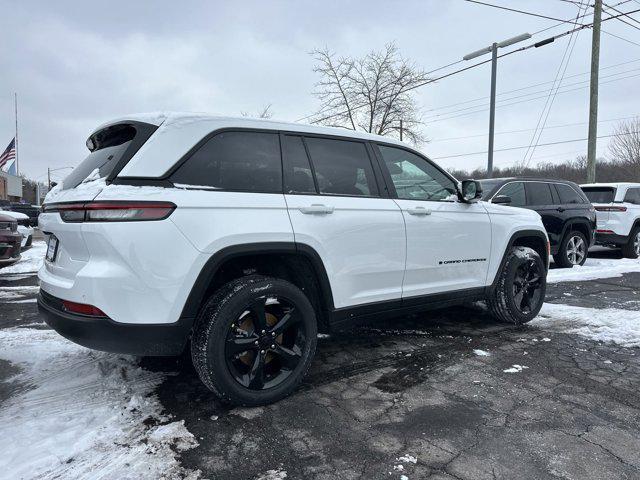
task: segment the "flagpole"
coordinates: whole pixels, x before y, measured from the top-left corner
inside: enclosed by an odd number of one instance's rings
[[[16,156],[15,160],[16,166],[16,175],[19,176],[19,172],[18,151],[18,120],[17,97],[17,92],[15,92],[14,95],[15,117],[15,144]]]

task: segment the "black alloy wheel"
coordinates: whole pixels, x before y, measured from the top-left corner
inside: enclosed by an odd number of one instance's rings
[[[308,336],[298,310],[288,299],[280,296],[267,296],[252,301],[239,315],[235,322],[231,325],[226,339],[225,352],[226,364],[233,377],[240,385],[251,390],[262,390],[274,387],[282,383],[296,368],[301,362]]]
[[[526,259],[528,260],[517,267],[513,283],[513,298],[517,308],[524,314],[529,314],[540,302],[542,294],[542,278],[545,273],[541,271],[540,262],[535,261],[535,259]]]

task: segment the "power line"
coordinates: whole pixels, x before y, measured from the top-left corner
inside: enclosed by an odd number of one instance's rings
[[[522,161],[525,166],[528,165],[527,156],[531,150],[531,157],[535,152],[535,150],[540,140],[554,102],[563,80],[576,44],[579,31],[571,34],[560,64],[550,92],[539,118],[536,128],[530,142],[530,147],[525,153]],[[576,19],[582,14],[583,0],[581,0],[577,10]],[[538,134],[538,128],[544,115],[544,120]],[[554,86],[557,79],[558,81],[557,87]],[[563,71],[558,80],[561,69]],[[584,8],[586,13],[587,7]]]
[[[471,135],[455,137],[447,137],[428,141],[430,144],[434,143],[475,138],[486,137],[486,133],[480,133]],[[589,124],[586,122],[574,122],[576,123],[571,123],[548,126],[545,129],[554,129],[585,125]],[[639,114],[637,114],[632,116],[615,118],[611,119],[599,120],[598,123],[607,123],[638,118]],[[522,129],[496,132],[495,135],[501,135],[508,134],[529,132],[535,130],[532,128],[530,129]]]
[[[640,47],[640,43],[637,43],[623,37],[611,33],[601,29],[601,32],[626,42]]]
[[[622,14],[634,22],[640,24],[640,21],[639,21],[623,12],[619,10],[614,6],[610,6],[607,4],[603,2],[605,9],[612,10],[618,13]],[[618,18],[619,21],[638,30],[640,30],[638,26],[632,24],[620,17],[621,18]],[[610,14],[611,13],[607,11],[606,13]]]
[[[477,152],[471,152],[451,155],[436,157],[431,157],[432,160],[435,160],[467,156],[485,154],[489,152],[485,151],[479,151]],[[541,144],[538,146],[550,146],[554,145],[570,143],[574,143],[588,140],[588,138],[582,138],[580,139],[576,139],[552,142]],[[613,137],[619,135],[626,135],[639,134],[640,131],[633,132],[613,134],[598,136],[598,139],[604,138],[608,138]],[[519,146],[517,147],[510,147],[499,149],[493,150],[496,152],[517,150],[524,149],[528,148],[528,146]]]
[[[537,48],[547,44],[572,33],[592,26],[592,24],[583,24],[573,29],[565,32],[548,38],[539,42],[522,47],[516,49],[497,56],[500,58],[532,48]],[[433,79],[426,80],[406,89],[404,93],[421,87],[477,67],[492,61],[488,59],[437,77]],[[334,113],[330,115],[312,121],[313,124],[322,122],[329,119],[352,112],[360,108],[368,106],[367,102],[357,105],[353,105],[350,109]],[[295,121],[300,121],[305,120],[317,115],[317,111],[315,114],[308,115]],[[390,98],[397,94],[391,94],[383,97],[377,100],[385,100]],[[604,22],[617,17],[613,16],[602,20]],[[640,7],[639,9],[627,13],[633,13],[640,12]]]
[[[579,25],[578,23],[571,21],[561,19],[531,12],[520,10],[502,6],[491,4],[476,0],[465,0],[467,2],[486,6],[494,8],[513,12],[545,19],[557,21],[565,23],[569,23]]]
[[[470,115],[488,111],[487,107],[482,109],[476,110],[470,112],[457,114],[436,119],[426,120],[430,123],[435,123],[451,119]],[[548,95],[542,95],[523,100],[519,100],[509,103],[499,105],[495,108],[501,108],[544,98]],[[612,79],[606,82],[600,82],[601,85],[610,83],[630,78],[634,78],[640,76],[640,74],[635,74],[624,77]],[[584,89],[589,87],[589,85],[583,86],[559,92],[560,94],[564,94]]]
[[[488,99],[488,96],[484,96],[468,100],[425,110],[425,112],[430,112],[447,109],[452,107],[466,104]],[[538,83],[498,93],[497,96],[500,96],[525,90],[536,87],[553,83],[553,81],[547,81]],[[640,58],[637,59],[619,63],[600,68],[601,71],[632,63],[640,62]],[[582,72],[580,73],[574,74],[565,77],[566,79],[573,78],[589,74],[591,72]],[[623,74],[628,72],[619,72]]]

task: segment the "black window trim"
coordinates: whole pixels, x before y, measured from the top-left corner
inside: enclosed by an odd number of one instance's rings
[[[567,183],[557,182],[553,182],[558,196],[558,205],[585,205],[590,202],[582,197],[585,196],[584,192],[578,192],[571,184]],[[558,185],[563,185],[569,187],[577,196],[581,201],[580,203],[566,203],[562,201],[558,187]]]
[[[456,190],[459,191],[460,182],[445,170],[426,156],[418,151],[406,146],[388,142],[376,141],[371,140],[369,143],[377,161],[378,167],[381,171],[385,183],[384,188],[388,192],[389,198],[400,200],[405,200],[412,201],[413,199],[403,199],[399,198],[390,173],[378,146],[384,146],[403,150],[413,154],[419,157],[439,171],[452,181]],[[450,204],[450,203],[458,203],[458,199],[454,202],[442,200],[433,200],[415,199],[420,202],[437,202]]]

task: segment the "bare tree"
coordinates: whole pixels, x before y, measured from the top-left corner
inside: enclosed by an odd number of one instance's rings
[[[268,119],[272,118],[273,114],[271,111],[271,104],[266,104],[262,109],[255,114],[252,114],[248,112],[244,111],[240,112],[243,117],[248,117]]]
[[[430,80],[426,74],[400,55],[394,43],[386,45],[382,51],[373,51],[359,59],[348,57],[339,57],[327,49],[315,50],[311,53],[318,62],[313,71],[320,75],[314,94],[321,102],[321,107],[312,118],[310,122],[379,134],[400,137],[401,122],[404,137],[416,145],[426,140],[419,128],[422,124],[413,93],[414,88]]]
[[[612,160],[625,168],[632,177],[638,177],[640,174],[640,116],[633,119],[620,122],[614,130],[614,135],[609,144],[609,153]]]

